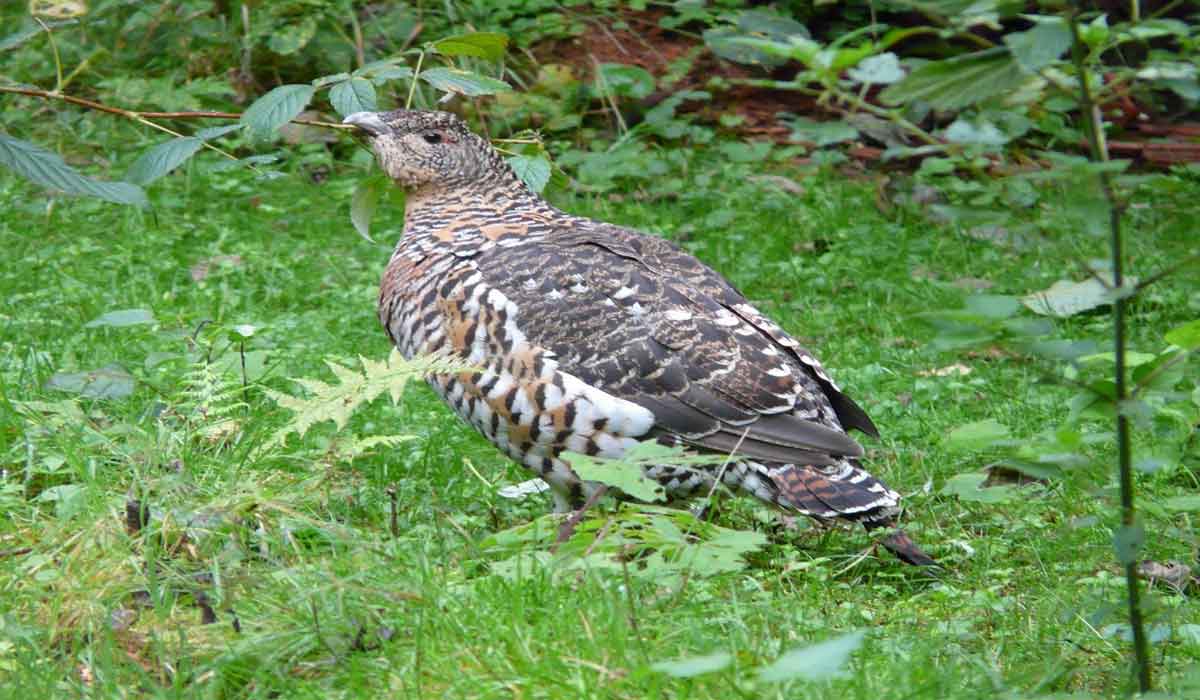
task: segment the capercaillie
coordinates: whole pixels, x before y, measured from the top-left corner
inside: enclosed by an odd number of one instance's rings
[[[707,493],[719,476],[724,486],[812,518],[856,520],[869,528],[893,525],[900,511],[899,495],[859,465],[864,449],[845,432],[851,427],[877,437],[871,418],[840,390],[816,358],[708,266],[665,239],[559,211],[524,185],[496,150],[451,113],[433,111],[358,112],[344,119],[365,135],[385,173],[407,191],[404,232],[382,277],[378,311],[388,335],[405,357],[436,354],[463,359],[472,371],[430,377],[432,387],[457,413],[514,460],[548,482],[559,510],[578,508],[599,485],[580,480],[562,458],[563,451],[617,458],[639,441],[650,439],[715,455],[711,467],[661,465],[645,471],[677,500]],[[933,563],[902,531],[895,531],[883,543],[909,563]]]

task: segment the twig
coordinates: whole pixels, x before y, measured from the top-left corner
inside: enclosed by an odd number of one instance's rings
[[[87,108],[133,119],[226,119],[237,120],[241,118],[241,113],[209,111],[176,111],[172,112],[136,111],[108,105],[83,98],[52,91],[48,91],[32,88],[12,86],[0,86],[0,93],[9,93],[62,101]],[[293,119],[291,123],[343,130],[353,130],[355,126],[304,119]]]
[[[1114,339],[1116,420],[1122,518],[1123,528],[1133,528],[1136,520],[1130,434],[1128,417],[1120,410],[1120,405],[1129,397],[1126,385],[1125,324],[1126,297],[1118,296],[1113,302]],[[1081,104],[1093,162],[1106,162],[1108,158],[1101,129],[1099,108],[1093,97],[1084,60],[1084,47],[1078,27],[1079,11],[1072,11],[1067,19],[1072,38],[1072,57],[1080,88]],[[1133,635],[1136,673],[1140,692],[1146,694],[1152,689],[1151,664],[1140,604],[1140,588],[1135,556],[1124,562],[1130,625]],[[1110,210],[1110,247],[1114,288],[1120,289],[1123,283],[1123,242],[1121,226],[1122,204],[1118,201],[1109,171],[1102,171],[1097,175]]]
[[[555,541],[549,550],[551,554],[555,553],[560,545],[568,540],[573,534],[575,529],[582,520],[588,510],[597,503],[607,490],[607,486],[602,484],[590,495],[581,508],[571,514],[568,518],[560,527]]]
[[[1157,273],[1138,283],[1133,290],[1135,294],[1140,292],[1147,287],[1173,274],[1183,268],[1196,263],[1200,261],[1200,254],[1196,254],[1185,258],[1177,263]]]

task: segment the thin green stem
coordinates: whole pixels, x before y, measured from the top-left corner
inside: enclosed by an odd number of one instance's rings
[[[405,109],[411,109],[412,102],[414,97],[422,66],[425,53],[423,50],[419,55],[417,64],[412,77],[412,81],[405,105]]]
[[[1135,527],[1136,517],[1129,422],[1122,405],[1129,398],[1126,383],[1126,296],[1117,296],[1112,305],[1117,438],[1122,524],[1126,528]],[[1072,36],[1072,57],[1079,83],[1082,110],[1093,162],[1105,162],[1108,157],[1102,134],[1101,116],[1093,96],[1085,63],[1084,45],[1079,32],[1077,10],[1069,15],[1068,22]],[[1140,587],[1136,562],[1132,558],[1124,563],[1130,626],[1133,634],[1136,672],[1140,693],[1148,693],[1152,687],[1151,662],[1140,602]],[[1122,206],[1115,193],[1110,173],[1103,171],[1098,175],[1110,212],[1110,249],[1114,287],[1118,289],[1123,285],[1123,239],[1121,227]]]

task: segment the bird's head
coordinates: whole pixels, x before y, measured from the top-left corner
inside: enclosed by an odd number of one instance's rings
[[[459,117],[447,112],[398,109],[386,112],[357,112],[349,115],[343,121],[354,126],[366,136],[381,166],[387,175],[407,189],[454,189],[501,183],[508,184],[513,177],[511,171],[488,141],[472,133]]]

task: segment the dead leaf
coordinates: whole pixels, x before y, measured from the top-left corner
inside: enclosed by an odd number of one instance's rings
[[[967,290],[981,291],[989,289],[994,286],[994,282],[986,279],[973,277],[963,277],[954,280],[953,284],[958,287]]]
[[[221,266],[236,267],[242,265],[242,257],[239,255],[218,255],[200,261],[194,264],[190,269],[190,274],[193,281],[198,282],[203,281],[210,273],[211,269],[215,266]]]
[[[777,175],[758,175],[747,178],[751,181],[771,185],[787,193],[798,195],[802,195],[805,191],[802,185],[793,179]]]
[[[1160,580],[1176,592],[1181,593],[1185,591],[1189,585],[1195,581],[1192,576],[1190,567],[1177,561],[1171,560],[1162,563],[1150,560],[1144,560],[1139,564],[1138,569],[1140,575],[1148,580],[1151,585]]]
[[[927,370],[922,370],[917,372],[917,376],[935,376],[939,377],[950,376],[965,376],[970,374],[973,370],[969,367],[960,363],[958,363],[944,367]]]

